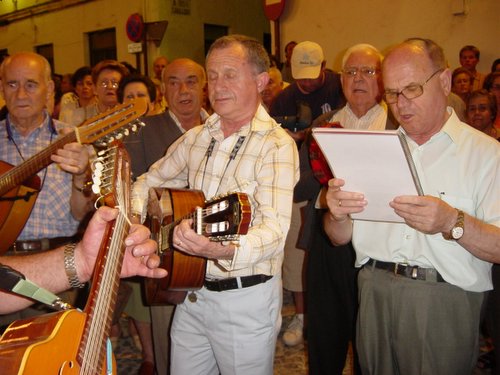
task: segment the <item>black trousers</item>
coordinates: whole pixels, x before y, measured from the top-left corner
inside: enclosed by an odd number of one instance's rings
[[[341,375],[345,364],[349,341],[353,341],[354,355],[354,369],[356,374],[360,374],[355,347],[355,328],[358,302],[357,295],[357,276],[358,270],[354,267],[355,255],[354,250],[351,244],[335,247],[331,243],[323,231],[321,221],[322,211],[317,210],[314,227],[317,233],[312,234],[309,249],[307,267],[307,337],[310,375]]]

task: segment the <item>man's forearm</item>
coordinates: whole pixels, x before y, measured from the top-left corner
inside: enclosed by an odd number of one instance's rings
[[[483,260],[494,263],[500,263],[500,227],[485,223],[469,215],[465,214],[464,221],[464,234],[458,243],[475,256]]]
[[[346,244],[350,242],[352,238],[353,230],[352,224],[352,220],[348,217],[340,221],[334,218],[332,214],[329,211],[324,214],[323,219],[323,223],[324,229],[329,238],[333,245],[337,246]]]
[[[20,272],[28,279],[38,285],[56,294],[69,288],[69,283],[65,272],[64,263],[64,252],[62,247],[58,249],[42,253],[25,256],[8,256],[0,257],[0,263],[8,266]],[[13,311],[19,310],[33,303],[32,300],[5,293],[0,293],[0,313],[4,314]]]

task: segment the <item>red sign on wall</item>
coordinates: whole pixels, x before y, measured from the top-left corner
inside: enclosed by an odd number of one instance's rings
[[[142,40],[143,36],[144,29],[144,25],[141,14],[135,13],[130,15],[126,23],[126,32],[129,39],[133,42],[138,42]]]
[[[276,21],[281,15],[284,9],[285,4],[285,0],[263,0],[264,11],[266,18],[267,18],[272,21]]]

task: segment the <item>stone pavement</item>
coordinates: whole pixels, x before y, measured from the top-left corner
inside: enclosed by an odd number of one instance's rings
[[[307,357],[306,353],[307,349],[307,342],[293,347],[288,347],[282,343],[281,337],[288,324],[292,318],[294,313],[294,309],[291,294],[288,292],[284,291],[284,299],[282,311],[283,320],[282,329],[278,338],[276,349],[274,375],[308,375]],[[122,319],[122,336],[119,341],[117,349],[115,353],[118,369],[118,375],[136,375],[141,362],[141,354],[135,346],[132,339],[128,334],[126,319]],[[478,367],[472,375],[491,375],[490,369],[482,369]],[[350,364],[349,357],[342,375],[353,375]]]

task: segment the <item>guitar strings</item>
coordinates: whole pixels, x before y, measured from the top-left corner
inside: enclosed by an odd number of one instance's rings
[[[124,240],[130,228],[131,223],[127,213],[129,210],[129,192],[121,184],[121,170],[116,168],[116,194],[118,203],[116,206],[119,210],[119,214],[115,222],[110,243],[107,250],[106,258],[106,262],[100,282],[102,283],[101,291],[112,291],[112,293],[98,293],[94,306],[93,322],[90,326],[89,332],[90,342],[84,354],[84,358],[89,358],[83,374],[88,373],[89,375],[102,370],[107,337],[106,331],[111,324],[111,303],[116,300],[116,287],[119,282],[119,267],[122,265]],[[93,350],[89,353],[91,348],[98,348],[99,350]],[[116,154],[116,149],[109,151]]]
[[[107,338],[104,334],[107,326],[111,323],[110,319],[104,319],[110,308],[112,296],[108,293],[98,293],[94,306],[93,313],[93,323],[89,325],[89,339],[83,357],[85,360],[85,367],[82,363],[82,375],[94,375],[96,370],[100,370],[104,359],[103,352]],[[116,220],[115,229],[108,248],[107,261],[101,279],[102,286],[101,290],[106,291],[111,291],[118,281],[118,265],[121,252],[121,246],[124,237],[128,231],[125,229],[126,225],[125,215],[119,215]],[[116,291],[112,293],[116,296]]]

